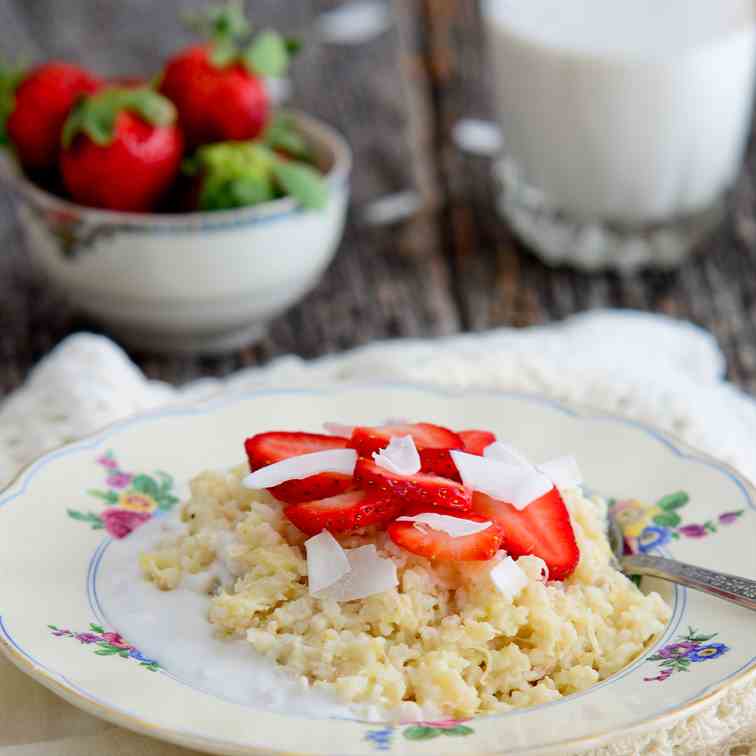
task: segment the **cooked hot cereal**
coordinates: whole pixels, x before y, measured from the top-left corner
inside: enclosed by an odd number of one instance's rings
[[[580,551],[579,565],[565,582],[546,582],[544,562],[533,556],[519,557],[517,564],[527,576],[527,585],[511,600],[494,586],[489,573],[500,556],[489,562],[432,562],[401,549],[382,531],[368,529],[336,538],[346,550],[374,543],[380,556],[392,559],[397,568],[398,586],[362,599],[340,602],[309,595],[304,535],[283,516],[281,504],[265,491],[254,491],[241,486],[248,469],[241,466],[229,473],[204,472],[191,482],[191,495],[181,511],[186,532],[163,541],[154,551],[141,555],[142,573],[161,590],[172,590],[189,581],[206,583],[209,599],[208,619],[221,637],[244,638],[259,652],[293,673],[336,693],[347,702],[375,704],[389,711],[431,711],[457,718],[539,704],[582,690],[617,672],[638,656],[663,630],[671,611],[657,593],[646,595],[610,565],[610,549],[604,533],[606,503],[598,497],[587,498],[576,488],[563,491]]]

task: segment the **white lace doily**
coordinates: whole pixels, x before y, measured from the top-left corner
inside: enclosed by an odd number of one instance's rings
[[[163,404],[195,402],[222,390],[241,391],[264,385],[291,386],[350,380],[402,380],[456,387],[490,387],[548,394],[650,422],[670,431],[697,447],[731,463],[756,482],[756,402],[724,380],[725,360],[711,335],[689,324],[642,313],[610,311],[580,315],[558,325],[520,330],[506,329],[433,341],[410,340],[378,343],[354,351],[309,362],[293,357],[280,358],[265,368],[244,370],[224,380],[203,380],[178,388],[147,380],[119,347],[106,338],[83,333],[69,337],[36,367],[25,384],[0,405],[0,484],[14,476],[18,468],[44,451],[87,434],[119,418]],[[603,754],[756,754],[756,688],[753,683],[732,691],[715,706],[667,731],[626,740],[599,751]]]

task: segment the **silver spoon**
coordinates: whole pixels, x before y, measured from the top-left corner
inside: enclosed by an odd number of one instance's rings
[[[608,521],[608,537],[618,569],[628,575],[647,575],[683,585],[712,595],[756,612],[756,581],[749,579],[711,570],[661,557],[646,555],[623,555],[624,540],[622,529],[610,510]]]

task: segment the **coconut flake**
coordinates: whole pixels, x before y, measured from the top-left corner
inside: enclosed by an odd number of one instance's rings
[[[413,475],[419,472],[421,468],[421,460],[413,438],[409,435],[401,437],[391,437],[390,442],[382,451],[373,453],[373,458],[377,465],[391,472],[401,475]]]
[[[354,549],[345,550],[345,554],[349,564],[349,571],[337,581],[326,588],[314,594],[316,598],[334,600],[338,602],[342,602],[365,598],[389,590],[398,584],[396,566],[392,560],[378,556],[374,543]]]
[[[524,473],[520,478],[512,482],[508,496],[502,498],[520,511],[524,510],[529,504],[543,496],[553,489],[554,485],[549,477],[536,470],[536,471]]]
[[[323,425],[324,430],[331,435],[343,438],[351,438],[355,426],[342,424],[334,422],[325,422]]]
[[[583,482],[583,478],[576,460],[573,456],[563,456],[544,463],[538,466],[540,471],[552,480],[555,485],[561,488],[573,488],[579,485]]]
[[[313,595],[328,588],[336,583],[350,571],[350,563],[344,550],[338,542],[329,531],[325,530],[319,534],[308,539],[304,544],[307,556],[307,568],[309,592]]]
[[[539,557],[532,555],[520,556],[516,561],[518,566],[524,571],[528,578],[534,581],[545,583],[549,580],[549,568],[545,561]]]
[[[486,530],[493,525],[490,521],[482,522],[464,519],[453,516],[427,512],[412,516],[399,516],[396,521],[412,522],[421,527],[426,526],[434,530],[446,533],[453,538],[475,535]]]
[[[553,485],[550,479],[542,473],[534,469],[527,469],[518,464],[513,464],[454,450],[450,452],[464,484],[472,489],[489,495],[496,499],[510,503],[517,509],[522,510],[533,501],[550,491]]]
[[[352,449],[335,449],[309,453],[288,458],[262,468],[244,478],[243,485],[248,488],[256,489],[273,487],[289,480],[302,479],[322,473],[334,473],[346,475],[352,475],[357,461],[357,452]]]
[[[491,580],[499,591],[501,593],[511,601],[518,596],[523,589],[528,585],[528,577],[512,558],[507,556],[498,563],[489,573]]]
[[[482,453],[484,457],[514,465],[527,469],[534,469],[533,465],[524,455],[511,445],[498,441],[496,441],[487,446]]]

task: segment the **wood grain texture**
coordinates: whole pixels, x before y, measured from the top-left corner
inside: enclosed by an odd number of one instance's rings
[[[731,378],[756,391],[756,156],[753,151],[734,197],[728,222],[699,257],[677,272],[620,278],[612,275],[586,276],[565,269],[551,270],[527,253],[497,218],[490,161],[460,153],[451,139],[452,126],[462,117],[491,117],[492,109],[480,20],[475,0],[393,0],[394,27],[362,46],[322,44],[315,29],[318,13],[340,4],[332,0],[256,0],[250,7],[258,24],[275,24],[305,38],[307,49],[294,66],[295,104],[318,114],[345,133],[355,150],[354,207],[341,251],[317,288],[296,307],[275,321],[261,343],[217,359],[131,354],[148,375],[179,383],[201,375],[221,375],[290,352],[310,357],[389,337],[445,335],[456,331],[547,322],[583,310],[609,306],[654,310],[693,320],[713,331],[727,353]],[[170,51],[189,40],[175,20],[179,8],[204,6],[204,0],[124,0],[114,4],[85,0],[4,0],[0,5],[0,55],[80,59],[105,74],[151,74]],[[97,326],[80,318],[31,274],[6,201],[0,196],[0,394],[20,384],[34,363],[68,333]],[[406,190],[419,192],[422,210],[409,220],[388,228],[361,223],[363,207],[375,198]]]

